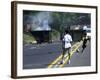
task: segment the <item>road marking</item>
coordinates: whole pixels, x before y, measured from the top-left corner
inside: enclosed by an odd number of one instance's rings
[[[50,68],[54,65],[61,59],[62,55],[61,55],[53,61],[48,67],[49,68]]]
[[[48,64],[48,68],[52,68],[58,61],[59,63],[59,59],[60,61],[62,57],[62,54],[57,58],[49,65]],[[72,47],[73,48],[78,45],[79,42],[75,43]]]
[[[67,56],[63,64],[59,65],[59,67],[63,67],[68,61],[69,56]],[[72,57],[72,56],[76,50],[80,47],[81,43],[71,52],[70,57]]]

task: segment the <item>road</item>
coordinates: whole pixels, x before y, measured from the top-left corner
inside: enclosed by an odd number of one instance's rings
[[[55,42],[51,43],[45,43],[36,45],[34,44],[35,45],[30,44],[24,45],[23,50],[23,56],[24,54],[23,59],[23,69],[28,69],[43,68],[48,68],[67,67],[83,66],[90,66],[91,58],[90,59],[91,54],[90,49],[90,42],[87,43],[87,47],[86,48],[83,52],[84,53],[81,53],[81,48],[82,42],[79,42],[73,43],[71,54],[71,63],[69,64],[67,64],[68,58],[67,58],[68,56],[65,57],[65,61],[64,64],[59,65],[59,63],[61,60],[62,55],[61,55],[63,50],[62,49],[62,43],[60,42]],[[75,51],[78,49],[80,50],[80,52]]]

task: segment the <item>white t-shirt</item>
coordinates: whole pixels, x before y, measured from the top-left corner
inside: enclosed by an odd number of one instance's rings
[[[67,34],[65,35],[64,36],[63,40],[65,43],[64,47],[66,48],[70,48],[71,47],[71,43],[69,42],[72,42],[72,38],[71,35]]]

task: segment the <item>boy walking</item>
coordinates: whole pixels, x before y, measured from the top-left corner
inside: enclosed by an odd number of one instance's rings
[[[64,44],[63,50],[62,59],[61,63],[63,64],[63,59],[64,61],[65,54],[68,54],[69,57],[68,58],[69,62],[68,60],[68,64],[70,64],[70,55],[71,45],[72,39],[71,34],[70,36],[68,29],[67,31],[66,29],[65,34],[63,38],[63,46]]]

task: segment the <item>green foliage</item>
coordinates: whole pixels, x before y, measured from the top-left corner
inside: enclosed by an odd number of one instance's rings
[[[23,35],[23,40],[24,44],[31,43],[33,43],[33,41],[37,41],[35,39],[31,34],[32,33],[27,32],[29,33],[25,33],[25,31]]]
[[[63,30],[65,29],[69,29],[71,25],[75,25],[82,24],[80,25],[86,24],[90,24],[90,14],[80,13],[71,13],[67,12],[69,13],[61,12],[54,12],[52,13],[53,19],[52,28],[53,28],[61,32],[65,31]]]
[[[57,40],[55,41],[59,40],[60,36],[60,32],[56,31],[58,30],[52,29],[51,37],[53,41]]]

